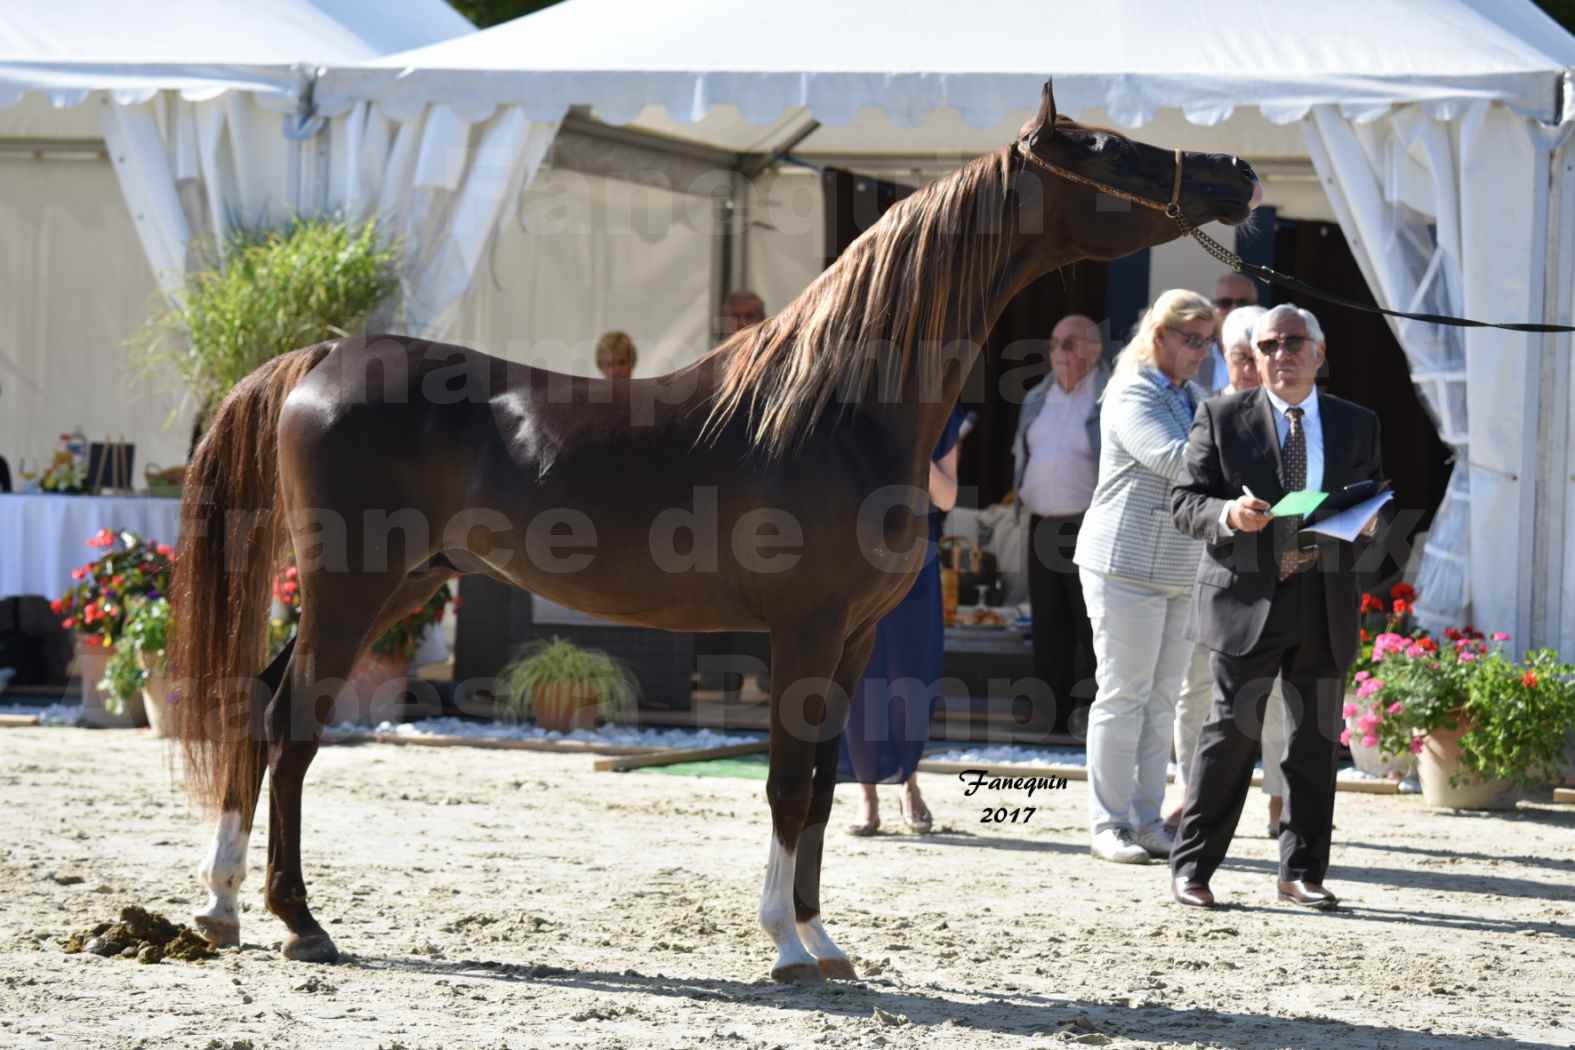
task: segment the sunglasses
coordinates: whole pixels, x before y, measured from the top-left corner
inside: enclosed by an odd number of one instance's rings
[[[1059,350],[1075,351],[1081,343],[1087,341],[1078,337],[1068,337],[1060,340],[1052,339],[1047,340],[1048,348],[1052,353]]]
[[[1193,350],[1198,350],[1208,347],[1212,342],[1212,338],[1208,336],[1202,336],[1189,333],[1177,328],[1168,328],[1167,330],[1179,336],[1184,345]]]
[[[1282,349],[1287,356],[1295,356],[1301,353],[1311,340],[1304,336],[1288,336],[1277,339],[1267,339],[1257,343],[1257,351],[1270,358]]]
[[[1255,299],[1226,297],[1214,299],[1214,304],[1216,308],[1222,311],[1229,311],[1239,307],[1255,304]]]

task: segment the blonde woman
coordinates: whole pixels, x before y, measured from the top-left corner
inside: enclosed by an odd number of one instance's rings
[[[630,378],[637,362],[637,353],[631,338],[623,331],[609,331],[598,340],[595,350],[595,364],[606,379],[626,379]]]
[[[1103,399],[1100,420],[1101,447],[1098,483],[1078,539],[1075,556],[1093,631],[1097,692],[1090,711],[1087,737],[1091,854],[1118,863],[1147,863],[1152,857],[1168,857],[1174,839],[1163,826],[1162,809],[1177,697],[1194,647],[1184,636],[1202,544],[1174,529],[1170,515],[1170,486],[1181,478],[1193,415],[1206,394],[1191,381],[1213,343],[1218,317],[1210,300],[1186,290],[1172,290],[1161,295],[1141,320],[1132,339],[1119,356]]]

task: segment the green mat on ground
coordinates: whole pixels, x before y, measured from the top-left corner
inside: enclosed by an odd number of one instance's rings
[[[639,772],[686,776],[743,778],[763,781],[767,779],[768,763],[766,754],[756,754],[737,757],[678,763],[669,765],[644,767],[633,772]]]

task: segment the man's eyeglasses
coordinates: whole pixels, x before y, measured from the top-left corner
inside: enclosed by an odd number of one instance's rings
[[[1198,350],[1208,347],[1212,342],[1212,338],[1208,336],[1197,335],[1189,333],[1177,328],[1167,329],[1180,337],[1182,341],[1189,349]]]
[[[1052,353],[1058,350],[1076,351],[1079,345],[1087,340],[1077,337],[1069,337],[1059,340],[1052,338],[1048,340],[1048,348]]]
[[[1278,339],[1267,339],[1257,343],[1257,351],[1270,358],[1282,349],[1287,356],[1296,356],[1305,348],[1310,340],[1304,336],[1288,336]]]
[[[1226,312],[1241,307],[1255,304],[1255,299],[1223,297],[1214,299],[1214,304],[1219,311]]]

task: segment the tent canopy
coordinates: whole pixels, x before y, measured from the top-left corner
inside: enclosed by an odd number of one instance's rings
[[[948,0],[875,6],[809,0],[779,9],[740,10],[728,0],[696,0],[679,8],[627,0],[574,0],[478,33],[328,72],[316,96],[331,112],[350,98],[374,98],[395,109],[440,102],[478,120],[499,103],[518,103],[532,119],[554,120],[573,105],[588,105],[609,124],[637,123],[735,152],[768,151],[795,138],[810,117],[822,126],[796,147],[815,152],[868,109],[885,113],[886,134],[870,128],[848,151],[899,152],[914,148],[910,128],[938,120],[961,129],[990,129],[990,147],[1036,103],[1043,77],[1053,72],[1059,106],[1071,116],[1138,128],[1171,107],[1195,125],[1217,125],[1249,106],[1269,124],[1292,124],[1317,105],[1336,105],[1349,117],[1376,116],[1396,104],[1428,102],[1437,116],[1451,117],[1469,100],[1499,100],[1521,113],[1551,122],[1557,110],[1556,76],[1575,63],[1575,41],[1527,0],[1330,0],[1317,4],[1244,0],[1202,0],[1184,5],[1128,0],[1050,7],[1034,0],[981,0],[961,7]]]
[[[287,95],[292,101],[303,77],[293,68],[301,64],[351,63],[472,33],[472,25],[441,0],[406,0],[392,5],[369,5],[359,0],[210,0],[199,4],[177,0],[140,0],[135,5],[116,0],[8,0],[0,14],[0,109],[14,104],[28,91],[47,92],[55,106],[76,105],[92,90],[113,90],[121,101],[145,101],[162,89],[177,89],[191,99],[210,98],[226,90],[243,89]]]

